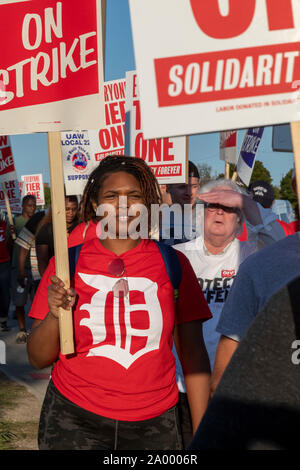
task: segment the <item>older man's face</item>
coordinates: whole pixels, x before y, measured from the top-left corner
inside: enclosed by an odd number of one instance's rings
[[[217,240],[218,244],[220,243],[225,245],[234,239],[239,231],[240,227],[239,217],[237,213],[233,212],[228,212],[220,207],[216,208],[212,207],[209,207],[204,209],[204,239],[209,242],[213,244],[214,240]],[[221,187],[219,188],[215,188],[215,190],[219,190],[230,189],[225,187]]]

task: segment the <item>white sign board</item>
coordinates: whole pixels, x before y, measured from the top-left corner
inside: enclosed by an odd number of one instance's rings
[[[299,90],[291,85],[300,78],[300,0],[206,0],[129,0],[137,71],[140,81],[140,93],[143,131],[145,138],[151,138],[252,127],[300,120]]]
[[[0,210],[6,211],[5,195],[3,189],[4,189],[7,195],[10,206],[12,212],[16,212],[18,213],[22,212],[21,205],[21,196],[19,188],[18,180],[13,158],[10,140],[9,136],[0,136]]]
[[[108,155],[120,155],[124,154],[124,148],[125,116],[125,79],[118,80],[105,82],[104,87],[105,111],[106,125],[104,128],[97,130],[89,130],[88,135],[92,151],[96,161],[99,162]]]
[[[80,132],[70,131],[70,132],[61,132],[62,157],[63,161],[63,169],[66,195],[82,195],[86,184],[90,174],[98,164],[95,158],[92,154],[88,133],[86,132]]]
[[[23,175],[21,176],[22,186],[22,198],[26,195],[34,195],[36,198],[36,204],[39,205],[45,205],[44,188],[43,182],[43,178],[42,174],[34,174],[32,175]]]
[[[0,134],[10,134],[77,129],[96,128],[105,126],[103,87],[102,31],[101,18],[101,2],[97,0],[62,0],[48,0],[44,2],[36,0],[21,2],[12,2],[0,1],[0,40],[1,44],[0,55]]]
[[[144,139],[141,118],[139,94],[137,75],[135,71],[126,72],[126,96],[125,109],[126,113],[125,122],[125,154],[143,159],[151,168],[159,183],[164,184],[181,183],[186,181],[187,137],[168,138],[147,140]]]
[[[241,148],[240,153],[237,164],[237,173],[243,183],[247,186],[249,185],[255,163],[258,148],[263,134],[264,129],[262,126],[257,128],[250,128],[245,134]]]

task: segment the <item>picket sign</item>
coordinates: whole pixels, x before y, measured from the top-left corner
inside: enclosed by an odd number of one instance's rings
[[[105,24],[106,0],[87,0],[83,3],[78,0],[47,0],[47,8],[37,0],[25,1],[0,0],[0,29],[10,47],[1,49],[0,112],[0,135],[40,132],[48,132],[49,164],[50,168],[56,271],[57,276],[63,280],[66,289],[70,286],[65,206],[64,181],[63,177],[60,132],[71,129],[78,130],[105,126],[105,116],[103,86],[103,58],[105,47]],[[60,348],[62,355],[74,353],[72,311],[59,309]],[[22,67],[26,63],[29,67]]]

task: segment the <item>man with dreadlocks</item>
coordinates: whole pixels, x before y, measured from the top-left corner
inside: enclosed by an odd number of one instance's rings
[[[148,230],[150,232],[151,206],[162,202],[159,187],[151,170],[143,160],[132,157],[112,156],[103,160],[90,176],[82,201],[83,221],[98,220],[102,223],[100,237],[89,240],[82,245],[70,289],[65,289],[62,281],[55,276],[55,266],[53,257],[37,291],[30,314],[34,321],[28,344],[29,359],[36,368],[43,368],[55,362],[41,413],[39,432],[39,449],[150,450],[183,449],[177,410],[178,392],[175,376],[175,361],[172,353],[173,333],[182,363],[195,431],[208,404],[210,373],[209,361],[202,336],[202,322],[209,319],[211,315],[196,277],[185,255],[178,253],[182,274],[178,290],[178,300],[174,303],[174,289],[158,244],[146,236],[134,236],[132,228],[143,224],[138,215],[145,209]],[[74,321],[75,355],[63,356],[59,350],[58,307],[73,309]]]

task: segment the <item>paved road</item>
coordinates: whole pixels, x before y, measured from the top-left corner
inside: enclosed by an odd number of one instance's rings
[[[8,326],[12,329],[8,332],[4,332],[0,331],[0,340],[4,342],[6,353],[6,364],[0,364],[0,371],[6,374],[7,376],[25,386],[33,394],[38,398],[41,403],[42,403],[48,383],[51,369],[50,367],[42,370],[35,370],[30,364],[27,357],[26,344],[18,344],[15,342],[16,336],[19,330],[16,320],[12,319],[13,311],[11,308],[9,315]],[[27,318],[27,329],[30,328],[32,321]]]

